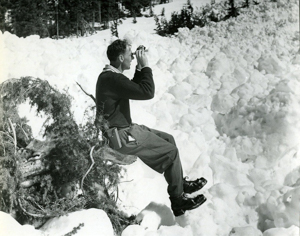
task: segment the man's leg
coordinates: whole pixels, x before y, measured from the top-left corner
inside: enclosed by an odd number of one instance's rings
[[[183,191],[183,180],[182,169],[178,151],[173,137],[166,133],[155,130],[152,130],[144,126],[134,125],[128,129],[119,132],[121,137],[121,140],[123,147],[117,151],[122,152],[120,153],[136,155],[147,165],[160,173],[164,173],[165,178],[168,183],[168,192],[170,196],[171,203],[171,207],[175,216],[180,216],[187,210],[191,210],[197,208],[207,200],[202,194],[192,198],[187,198]],[[128,136],[132,136],[135,140],[130,142]]]
[[[153,169],[160,173],[164,173],[165,178],[168,184],[168,192],[171,197],[176,197],[180,196],[183,192],[183,177],[181,164],[177,147],[176,146],[175,141],[172,135],[159,131],[151,129],[145,126],[133,125],[133,127],[125,132],[120,131],[120,136],[122,141],[123,147],[117,151],[126,154],[137,155],[143,162]],[[128,135],[132,136],[136,141],[128,142]]]
[[[179,153],[173,136],[167,133],[161,131],[150,129],[150,131],[157,135],[157,136],[171,144],[174,148],[174,152],[175,158],[172,163],[164,172],[165,179],[168,183],[168,192],[170,196],[171,206],[173,212],[175,216],[179,216],[185,213],[186,210],[191,210],[196,208],[203,204],[206,200],[205,196],[201,194],[191,198],[188,198],[184,193],[184,184],[181,161],[180,162]],[[143,127],[147,130],[150,128]],[[186,181],[185,184],[186,186]]]
[[[183,175],[181,163],[179,157],[179,155],[177,155],[177,156],[171,165],[165,170],[164,175],[165,178],[168,184],[168,192],[171,198],[172,197],[176,197],[180,196],[183,192]]]
[[[168,192],[171,197],[176,197],[180,196],[183,192],[183,188],[180,186],[183,186],[183,175],[182,166],[179,154],[178,148],[177,148],[175,140],[173,136],[167,133],[158,130],[152,129],[149,130],[161,138],[172,144],[176,147],[176,157],[172,164],[165,170],[164,175],[165,178],[168,184]]]

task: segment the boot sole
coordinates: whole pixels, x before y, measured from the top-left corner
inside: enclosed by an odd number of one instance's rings
[[[199,202],[190,208],[188,209],[173,209],[173,212],[176,218],[177,217],[182,215],[186,212],[184,211],[191,210],[192,210],[198,207],[204,203],[207,200],[204,195]]]

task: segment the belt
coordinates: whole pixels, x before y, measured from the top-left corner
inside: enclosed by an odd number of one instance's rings
[[[122,127],[118,126],[112,126],[108,128],[110,129],[117,128],[119,130],[128,128],[132,126],[132,124],[125,126],[120,126]]]

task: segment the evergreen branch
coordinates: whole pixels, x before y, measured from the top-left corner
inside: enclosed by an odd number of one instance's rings
[[[92,156],[93,152],[93,151],[95,147],[94,145],[91,149],[90,153],[90,157],[92,161],[92,163],[88,170],[83,177],[81,181],[81,188],[83,191],[83,186],[84,180],[88,174],[91,170],[93,166],[95,163],[94,159],[93,158],[93,154]]]
[[[1,142],[3,149],[3,153],[5,157],[6,155],[5,145],[3,139],[1,137]]]
[[[95,103],[96,103],[96,99],[95,98],[92,94],[88,94],[82,87],[78,82],[76,82],[77,84],[86,95],[92,98]]]
[[[1,131],[0,132],[0,133],[5,134],[7,136],[14,142],[14,138],[9,135],[8,133]]]
[[[17,105],[19,100],[20,98],[20,100],[25,98],[29,91],[34,89],[34,88],[39,86],[39,84],[35,83],[37,84],[34,84],[32,85],[21,94],[18,96],[15,102]]]

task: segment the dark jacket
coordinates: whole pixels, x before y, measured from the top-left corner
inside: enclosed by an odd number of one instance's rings
[[[151,68],[147,67],[144,68],[140,71],[136,70],[133,79],[129,80],[126,76],[121,73],[117,73],[118,70],[110,66],[106,66],[103,71],[99,76],[96,86],[96,96],[97,114],[96,119],[101,113],[109,123],[109,127],[117,127],[121,128],[124,127],[128,127],[132,123],[130,111],[129,99],[136,100],[145,100],[150,99],[154,97],[155,87]]]

